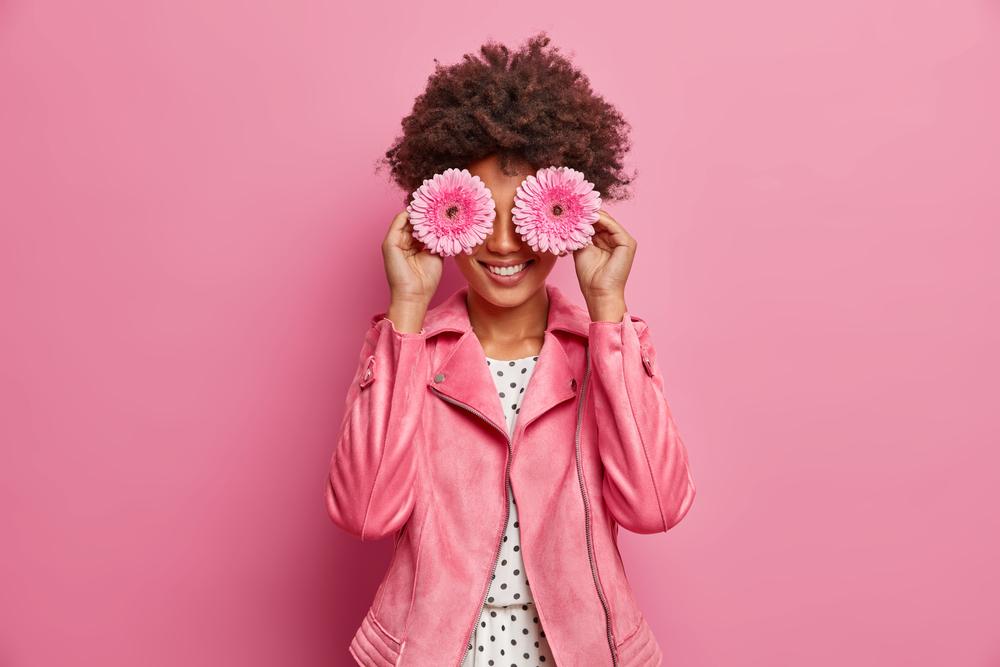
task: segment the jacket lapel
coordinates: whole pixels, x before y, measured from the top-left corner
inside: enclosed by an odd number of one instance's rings
[[[480,418],[484,419],[505,434],[507,433],[506,419],[486,362],[485,353],[476,335],[469,328],[455,344],[447,358],[436,367],[431,369],[431,376],[428,380],[428,385],[434,390],[478,413]]]
[[[578,382],[561,342],[551,331],[547,329],[539,356],[530,378],[522,401],[523,405],[515,423],[515,431],[521,431],[537,418],[560,403],[575,396],[578,389]]]
[[[467,285],[457,290],[438,306],[426,314],[424,331],[428,337],[447,330],[463,334],[454,344],[448,355],[431,370],[428,384],[440,398],[459,403],[503,433],[507,433],[506,420],[486,358],[484,350],[469,321],[466,300],[468,290]],[[585,309],[570,302],[555,285],[546,285],[549,298],[548,321],[541,350],[524,395],[522,408],[516,423],[516,430],[520,431],[553,407],[575,396],[579,388],[579,380],[555,331],[566,331],[586,339],[590,318]]]

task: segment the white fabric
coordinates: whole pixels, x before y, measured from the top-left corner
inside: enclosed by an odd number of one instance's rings
[[[463,667],[531,667],[556,665],[535,608],[520,548],[520,533],[516,502],[508,481],[509,517],[498,560],[485,602],[463,662]],[[508,433],[512,435],[527,385],[538,357],[531,356],[512,360],[500,360],[486,357],[507,421]]]

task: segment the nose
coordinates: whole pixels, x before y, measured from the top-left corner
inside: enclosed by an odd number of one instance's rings
[[[487,236],[485,243],[487,248],[490,252],[500,255],[512,253],[520,249],[523,242],[522,238],[516,231],[510,210],[502,210],[498,207],[493,226],[493,232]]]

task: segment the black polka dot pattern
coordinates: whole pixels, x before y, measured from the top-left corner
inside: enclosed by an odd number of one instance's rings
[[[508,483],[508,520],[493,576],[482,612],[461,667],[502,666],[534,667],[555,664],[532,598],[528,576],[525,569],[520,546],[520,525],[515,498]],[[512,436],[524,394],[538,355],[511,360],[486,359],[507,419],[508,431]]]

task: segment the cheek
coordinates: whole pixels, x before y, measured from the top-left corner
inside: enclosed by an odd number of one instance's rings
[[[477,260],[474,255],[472,256],[461,254],[453,257],[455,265],[463,275],[470,276],[474,275],[477,269]]]
[[[554,267],[559,258],[551,253],[541,253],[538,260],[539,268],[546,273],[550,272]]]

